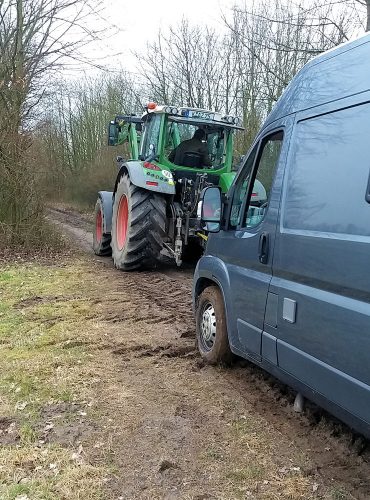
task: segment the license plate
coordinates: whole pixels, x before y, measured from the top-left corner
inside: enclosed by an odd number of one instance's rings
[[[213,119],[213,113],[211,113],[200,111],[189,110],[188,113],[188,117],[192,118],[209,119]]]

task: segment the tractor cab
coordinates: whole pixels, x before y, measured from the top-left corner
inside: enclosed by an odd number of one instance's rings
[[[199,109],[181,107],[159,106],[154,103],[150,103],[142,118],[144,125],[144,130],[141,145],[140,155],[142,159],[155,156],[159,163],[173,171],[187,169],[194,172],[194,169],[219,175],[225,172],[230,172],[231,168],[233,148],[233,135],[236,130],[242,130],[241,123],[237,117],[225,116],[215,112]],[[198,129],[204,131],[203,148],[207,156],[207,161],[203,162],[198,150],[192,151],[191,147],[183,156],[180,164],[174,162],[172,152],[186,141],[190,141]]]

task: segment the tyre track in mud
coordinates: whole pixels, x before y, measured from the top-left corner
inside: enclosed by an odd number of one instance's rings
[[[155,325],[157,329],[171,327],[173,334],[172,341],[173,347],[168,341],[172,338],[164,334],[162,344],[157,346],[150,343],[116,346],[112,347],[112,352],[127,359],[150,357],[158,358],[158,363],[178,363],[180,358],[188,359],[189,369],[201,372],[206,382],[216,377],[223,389],[237,394],[240,399],[252,406],[257,415],[267,419],[277,434],[289,437],[292,446],[302,450],[310,457],[311,463],[310,467],[304,471],[307,476],[318,482],[338,484],[344,487],[350,495],[327,497],[315,496],[311,498],[345,498],[370,499],[370,450],[368,442],[322,410],[309,403],[305,414],[297,415],[292,410],[294,395],[291,390],[253,365],[242,361],[230,369],[220,372],[210,367],[206,367],[193,351],[194,323],[191,307],[192,268],[178,269],[173,266],[160,265],[158,269],[150,272],[120,273],[114,269],[111,258],[94,257],[95,261],[107,268],[107,291],[112,308],[102,320],[110,322],[119,322],[128,321],[136,324],[142,322]],[[73,239],[73,246],[89,252],[92,256],[91,243],[92,239],[91,222],[75,213],[61,210],[49,210],[49,218]],[[122,292],[129,292],[130,307],[122,309]]]
[[[94,255],[92,248],[92,224],[91,220],[75,211],[49,208],[48,213],[48,219],[55,224],[66,235],[71,242],[72,246],[90,254],[94,259],[105,267],[114,270],[112,278],[116,284],[116,291],[110,291],[110,301],[112,305],[117,299],[118,305],[115,315],[109,316],[108,320],[114,322],[131,319],[171,324],[180,337],[194,337],[195,334],[191,300],[191,290],[194,265],[186,264],[180,269],[174,264],[159,263],[157,269],[150,271],[143,271],[123,274],[115,270],[111,257],[99,257]],[[124,290],[130,290],[130,301],[138,305],[128,314],[122,310],[122,297],[120,292]],[[124,279],[113,279],[123,276]]]

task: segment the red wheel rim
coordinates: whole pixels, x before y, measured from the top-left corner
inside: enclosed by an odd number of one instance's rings
[[[101,242],[102,238],[102,232],[103,234],[102,225],[102,213],[100,209],[99,210],[96,216],[96,238],[97,242]]]
[[[116,234],[117,244],[120,251],[124,246],[126,239],[128,224],[128,205],[127,198],[124,194],[120,199],[117,213],[116,226]]]

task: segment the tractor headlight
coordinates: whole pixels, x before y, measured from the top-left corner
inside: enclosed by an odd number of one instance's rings
[[[170,114],[177,115],[179,111],[177,107],[167,106],[166,105],[163,109],[164,112],[168,114]]]

